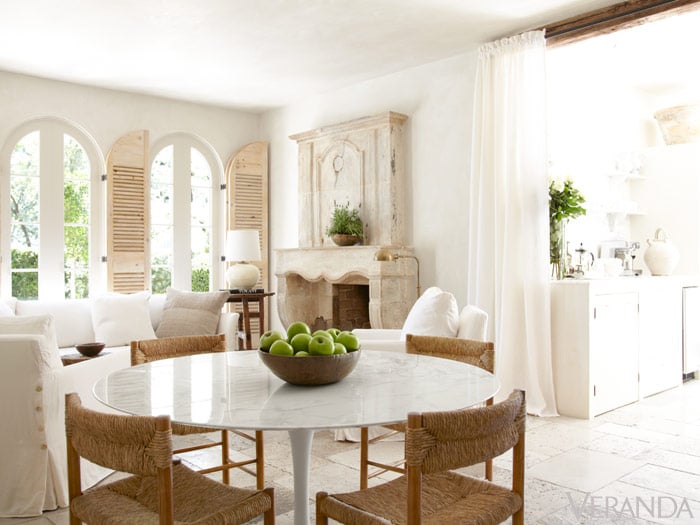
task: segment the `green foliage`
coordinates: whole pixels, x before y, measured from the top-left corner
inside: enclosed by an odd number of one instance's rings
[[[38,255],[35,251],[12,249],[11,253],[12,269],[34,269],[37,271],[12,272],[11,276],[12,284],[12,295],[22,300],[33,299],[38,299]]]
[[[363,225],[357,208],[350,209],[349,204],[339,205],[336,202],[330,224],[326,231],[327,235],[331,236],[335,234],[342,234],[353,235],[359,237],[363,237]]]
[[[568,179],[563,182],[552,180],[549,186],[549,205],[550,227],[555,223],[560,222],[566,219],[575,218],[586,214],[586,209],[582,206],[585,202],[585,198],[573,185],[573,181]]]
[[[192,277],[191,284],[193,292],[205,292],[209,291],[209,277],[210,273],[208,268],[198,268],[192,270]]]

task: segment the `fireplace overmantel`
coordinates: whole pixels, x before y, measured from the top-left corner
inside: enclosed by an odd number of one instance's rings
[[[340,308],[333,308],[333,300],[341,295],[350,296],[354,286],[364,290],[347,301],[356,305],[360,296],[364,301],[364,316],[359,320],[363,324],[369,322],[372,328],[400,328],[416,298],[417,284],[417,267],[412,248],[405,247],[404,195],[404,125],[408,116],[388,111],[383,113],[292,135],[299,147],[299,217],[298,248],[276,250],[277,301],[280,318],[286,327],[293,321],[302,320],[310,324],[321,317],[339,326]],[[358,209],[363,223],[364,246],[336,247],[325,233],[335,205],[346,205]],[[375,254],[383,248],[402,257],[389,261],[375,261]]]

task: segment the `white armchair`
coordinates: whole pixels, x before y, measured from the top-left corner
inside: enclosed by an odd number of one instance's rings
[[[402,329],[357,329],[353,330],[360,341],[362,348],[368,350],[405,351],[405,334],[451,337],[481,341],[487,341],[488,313],[473,305],[467,305],[459,312],[456,300],[452,294],[435,287],[431,287],[426,290],[416,302],[409,313]]]

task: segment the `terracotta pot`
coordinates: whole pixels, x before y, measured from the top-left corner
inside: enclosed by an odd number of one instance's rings
[[[351,246],[360,243],[361,239],[360,237],[354,235],[342,234],[333,234],[331,238],[336,245],[341,246]]]

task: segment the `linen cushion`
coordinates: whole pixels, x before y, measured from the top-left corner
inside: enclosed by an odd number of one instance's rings
[[[41,354],[45,364],[51,368],[60,368],[63,366],[59,352],[56,338],[55,321],[53,315],[38,315],[36,316],[13,316],[0,318],[0,334],[4,335],[27,334],[44,336],[40,348]]]
[[[470,339],[480,341],[485,341],[487,337],[488,321],[488,314],[483,310],[473,305],[466,305],[461,311],[459,315],[459,325],[457,337],[463,339]]]
[[[410,310],[402,329],[401,340],[405,340],[406,334],[425,335],[448,337],[456,337],[459,324],[459,313],[456,299],[451,293],[444,291],[437,287],[430,287],[422,294]]]
[[[156,331],[157,338],[168,337],[202,335],[214,335],[216,332],[222,307],[230,295],[229,291],[205,292],[189,292],[177,290],[169,287],[163,311],[162,319]]]
[[[10,317],[15,315],[14,311],[5,300],[0,300],[0,317]]]
[[[130,294],[121,294],[115,293],[105,294],[92,300],[92,323],[96,342],[104,342],[107,347],[128,345],[132,340],[151,339],[156,337],[151,321],[149,311],[149,302],[150,292],[146,291]]]
[[[56,329],[56,337],[59,348],[71,347],[83,343],[94,342],[95,338],[91,316],[91,309],[92,301],[88,299],[71,299],[69,300],[21,300],[17,302],[15,311],[16,315],[44,315],[49,314],[53,316]]]

